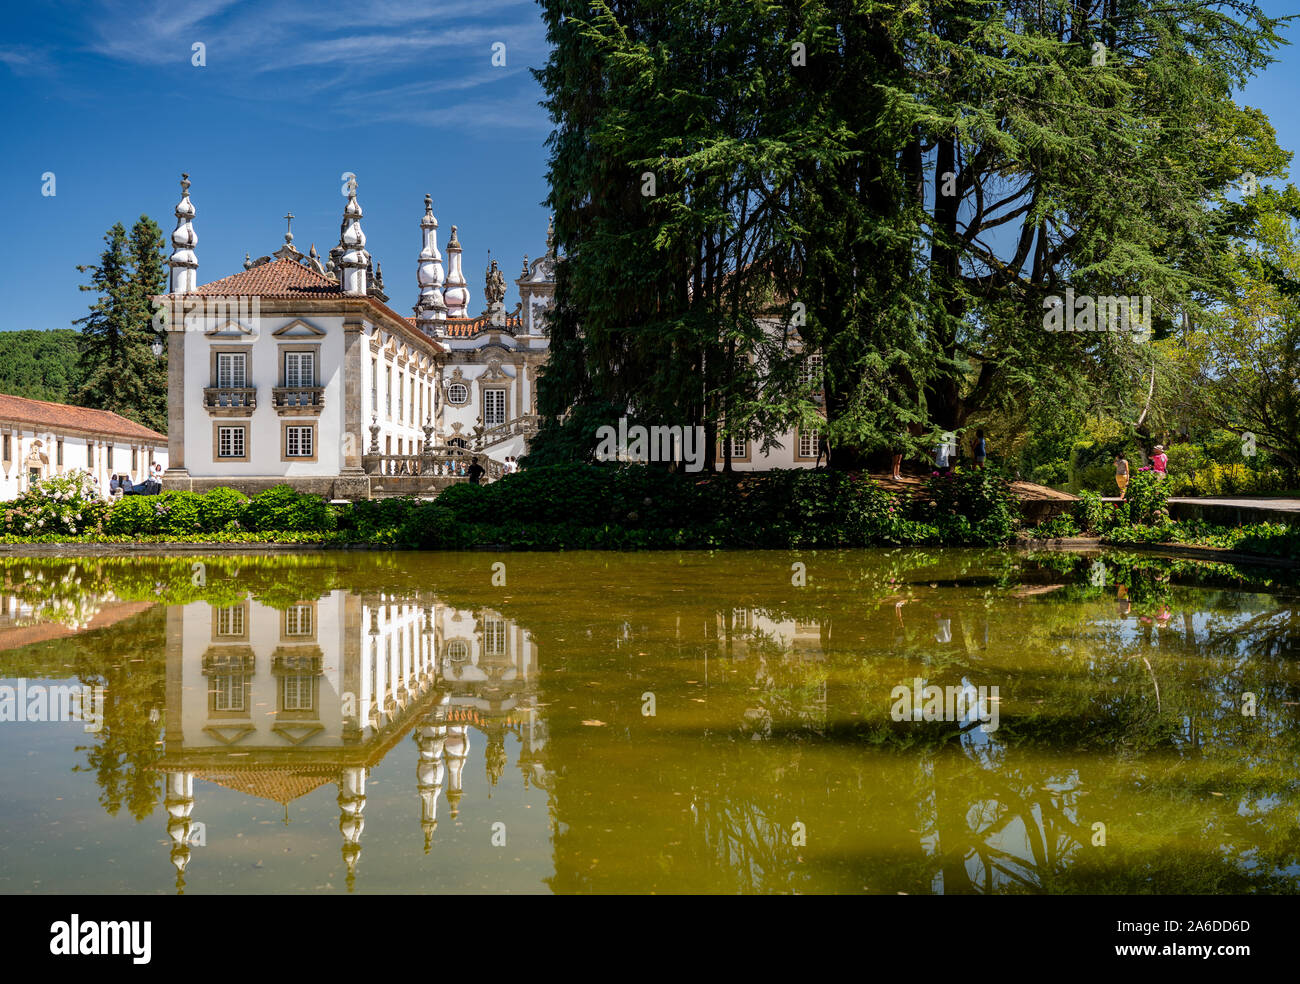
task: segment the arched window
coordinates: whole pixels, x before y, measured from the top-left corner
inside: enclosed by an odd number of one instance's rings
[[[467,643],[462,640],[453,640],[447,643],[446,654],[448,661],[455,663],[465,662],[469,657],[469,648]]]

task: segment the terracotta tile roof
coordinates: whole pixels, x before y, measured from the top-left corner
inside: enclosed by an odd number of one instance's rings
[[[493,327],[490,323],[487,314],[482,314],[474,318],[448,318],[444,321],[446,336],[451,337],[471,337],[482,331],[489,330]],[[507,316],[505,324],[501,329],[512,332],[523,328],[522,316]],[[407,316],[406,320],[413,325],[417,324],[416,318]]]
[[[69,638],[80,633],[54,622],[39,622],[31,624],[0,627],[0,652],[7,651],[52,640]],[[105,629],[152,608],[154,602],[108,602],[103,604],[81,632]]]
[[[341,295],[339,284],[292,259],[281,258],[197,287],[193,293],[200,295],[239,295],[288,298],[310,296],[324,297]]]
[[[195,777],[247,795],[286,804],[338,779],[338,770],[332,771],[308,768],[304,769],[265,767],[250,767],[218,771],[201,770],[195,773]]]
[[[265,298],[326,298],[345,297],[338,282],[325,277],[298,261],[290,258],[281,258],[197,287],[192,293],[201,296],[257,296]],[[386,304],[374,297],[365,297],[367,301],[394,319],[414,326],[414,318],[401,316]],[[438,351],[443,350],[434,339],[427,339]]]
[[[0,420],[29,425],[34,429],[55,431],[72,430],[162,445],[167,443],[166,436],[110,411],[54,403],[0,394]]]

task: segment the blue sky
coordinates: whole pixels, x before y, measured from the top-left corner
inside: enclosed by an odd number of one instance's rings
[[[512,281],[524,256],[544,251],[547,116],[538,104],[542,93],[528,70],[545,62],[546,46],[538,8],[531,0],[383,0],[379,3],[203,0],[179,3],[92,1],[28,4],[8,9],[0,54],[0,190],[8,236],[0,274],[0,329],[65,327],[85,313],[90,296],[78,291],[77,263],[96,263],[107,227],[149,213],[170,234],[182,170],[191,173],[201,283],[239,271],[245,254],[268,255],[283,242],[285,211],[294,213],[295,246],[325,252],[338,241],[343,171],[355,172],[369,248],[382,269],[391,306],[406,314],[414,303],[423,196],[432,193],[443,254],[452,223],[459,226],[473,313],[482,309],[483,275],[491,252]],[[1284,149],[1300,150],[1300,51],[1289,45],[1241,97],[1269,114]],[[1293,13],[1300,0],[1266,0],[1261,7],[1273,17]],[[56,174],[56,196],[40,194],[44,172]],[[206,45],[206,66],[192,65],[195,42]],[[505,44],[505,66],[492,64],[495,43]]]
[[[0,111],[3,121],[0,185],[11,241],[0,274],[0,329],[65,327],[84,314],[91,295],[78,291],[77,263],[96,263],[104,232],[117,220],[130,225],[143,211],[171,234],[181,171],[191,175],[200,284],[241,270],[244,254],[267,255],[282,245],[287,210],[294,214],[295,245],[306,253],[313,241],[323,255],[337,242],[343,205],[341,173],[355,172],[368,247],[382,268],[391,306],[405,315],[415,303],[423,196],[432,193],[443,255],[452,224],[458,224],[473,313],[480,311],[489,249],[512,282],[526,253],[535,257],[546,249],[545,172],[549,123],[529,68],[542,65],[548,52],[538,7],[530,0],[353,3],[189,1],[185,3],[93,2],[10,6],[0,47]],[[56,174],[56,196],[41,197],[41,174]],[[194,42],[206,44],[206,67],[192,66]],[[494,43],[505,43],[505,67],[492,65]]]

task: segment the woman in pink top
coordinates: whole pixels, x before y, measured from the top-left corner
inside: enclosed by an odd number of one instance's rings
[[[1151,459],[1153,469],[1155,473],[1159,478],[1163,479],[1167,477],[1167,466],[1168,458],[1162,445],[1157,444],[1154,448],[1154,452]]]

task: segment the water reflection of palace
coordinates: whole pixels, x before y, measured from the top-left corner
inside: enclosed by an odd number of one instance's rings
[[[528,632],[494,612],[450,609],[433,598],[335,592],[279,608],[246,598],[224,607],[201,603],[170,606],[167,612],[166,718],[164,755],[154,767],[164,773],[172,862],[182,889],[197,820],[194,781],[198,779],[285,805],[329,783],[338,785],[339,826],[349,889],[354,881],[365,823],[366,782],[370,769],[410,731],[419,750],[412,792],[417,799],[426,852],[430,849],[437,824],[438,799],[444,792],[452,817],[458,816],[474,727],[486,737],[484,754],[488,779],[495,785],[506,766],[505,735],[518,737],[525,783],[549,784],[543,757],[547,730],[537,711],[538,651]]]

